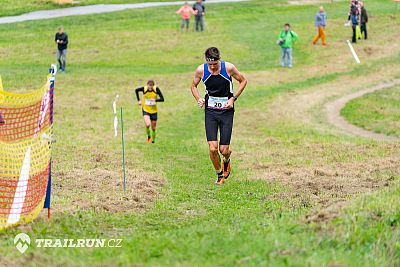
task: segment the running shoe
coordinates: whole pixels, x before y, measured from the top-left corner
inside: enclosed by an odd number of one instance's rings
[[[223,162],[223,175],[226,180],[229,177],[231,170],[230,160],[229,158],[228,162]]]
[[[225,179],[222,173],[221,171],[221,173],[216,175],[218,176],[217,179],[214,184],[217,185],[222,185],[224,183]]]
[[[152,141],[151,137],[148,137],[146,141],[147,144],[150,144]]]

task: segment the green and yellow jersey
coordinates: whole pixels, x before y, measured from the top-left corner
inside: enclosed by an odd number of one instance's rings
[[[157,102],[164,102],[164,98],[162,94],[160,89],[156,86],[151,86],[153,87],[147,86],[142,87],[138,88],[134,91],[136,92],[137,101],[141,101],[143,110],[144,111],[150,114],[154,114],[157,113]],[[143,93],[143,99],[141,100],[139,96],[140,91],[141,92]]]

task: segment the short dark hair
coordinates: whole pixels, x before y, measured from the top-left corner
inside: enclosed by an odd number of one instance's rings
[[[290,24],[289,23],[285,23],[284,26],[286,26],[290,27]]]
[[[219,52],[218,48],[214,47],[212,47],[208,48],[205,52],[205,55],[206,61],[212,61],[219,60],[220,58],[220,50]]]
[[[154,80],[148,80],[147,85],[152,84],[154,87],[155,83]]]

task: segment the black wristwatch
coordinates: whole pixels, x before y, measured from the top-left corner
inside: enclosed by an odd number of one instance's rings
[[[238,98],[239,97],[233,96],[234,101],[236,101]]]

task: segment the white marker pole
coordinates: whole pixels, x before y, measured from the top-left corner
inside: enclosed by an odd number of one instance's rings
[[[119,95],[117,94],[114,102],[113,103],[114,119],[114,136],[117,137],[118,133],[118,121],[116,105],[117,101],[118,101]]]
[[[349,40],[347,40],[348,45],[354,58],[357,63],[358,64],[362,63],[360,61],[360,60],[353,47]]]

